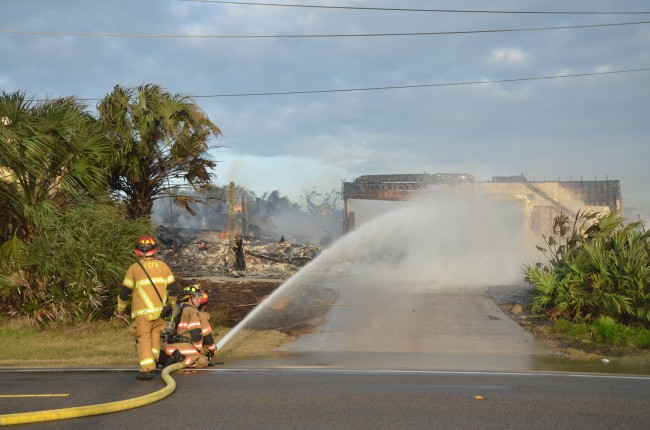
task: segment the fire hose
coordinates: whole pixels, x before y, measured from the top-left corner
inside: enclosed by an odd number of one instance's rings
[[[160,373],[163,380],[167,385],[162,389],[144,396],[101,404],[50,410],[0,415],[0,425],[9,425],[58,420],[110,413],[139,407],[156,402],[170,395],[175,391],[176,385],[174,380],[169,374],[185,367],[184,363],[176,363],[167,367]]]

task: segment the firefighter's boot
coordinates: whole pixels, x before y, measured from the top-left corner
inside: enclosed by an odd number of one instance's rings
[[[149,380],[153,378],[153,371],[149,371],[151,372],[140,372],[136,375],[136,379],[141,380]]]
[[[185,358],[185,356],[181,354],[179,350],[177,349],[175,350],[174,350],[171,356],[166,360],[165,367],[169,366],[176,363],[182,362]]]
[[[162,368],[166,367],[166,364],[168,360],[170,357],[165,354],[164,351],[160,354],[160,355],[156,363],[156,367],[158,368]]]

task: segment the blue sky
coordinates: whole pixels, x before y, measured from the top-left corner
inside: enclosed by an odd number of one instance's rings
[[[650,71],[605,74],[559,79],[518,79],[650,68],[650,24],[642,24],[538,31],[496,32],[410,36],[280,38],[218,38],[205,36],[256,36],[459,32],[607,24],[650,21],[650,14],[520,14],[419,12],[264,6],[169,0],[114,0],[106,2],[71,0],[5,0],[0,15],[0,90],[23,90],[36,98],[74,95],[81,98],[100,99],[116,85],[159,84],[171,92],[197,96],[196,101],[224,133],[216,142],[223,147],[212,155],[219,163],[215,171],[219,185],[234,181],[260,194],[276,189],[292,198],[312,189],[324,192],[340,188],[341,182],[366,174],[467,172],[480,180],[494,176],[523,174],[529,179],[621,179],[626,217],[650,214],[648,195],[650,148]],[[552,0],[509,1],[439,0],[274,0],[278,4],[457,10],[650,12],[648,1]],[[314,91],[413,86],[413,88],[326,92]],[[307,92],[302,94],[241,96],[248,93]],[[125,35],[180,36],[186,37],[129,37]],[[97,100],[88,100],[92,111]]]

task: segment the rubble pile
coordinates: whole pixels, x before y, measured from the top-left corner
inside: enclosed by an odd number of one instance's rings
[[[286,279],[317,256],[323,248],[307,243],[292,243],[283,239],[273,240],[262,238],[243,238],[246,269],[241,271],[234,270],[234,261],[229,261],[230,247],[228,237],[217,231],[186,229],[171,229],[160,226],[158,230],[159,246],[159,254],[164,261],[168,263],[175,275],[179,277],[214,277],[218,276],[255,278],[260,279]]]

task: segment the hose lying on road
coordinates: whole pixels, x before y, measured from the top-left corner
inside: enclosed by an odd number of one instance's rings
[[[73,418],[115,412],[134,408],[146,405],[162,399],[173,393],[176,387],[176,384],[169,374],[185,367],[184,363],[176,363],[162,370],[161,376],[168,386],[153,393],[144,396],[107,403],[101,404],[50,410],[0,415],[0,425],[6,425],[21,424]]]

